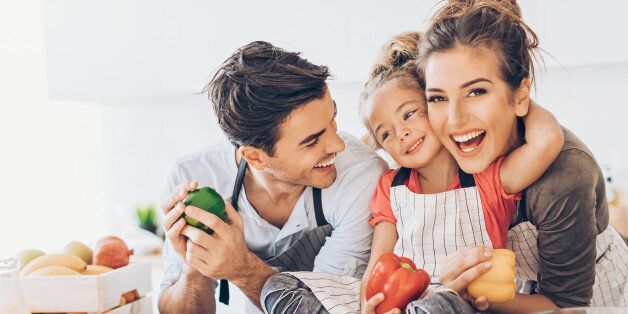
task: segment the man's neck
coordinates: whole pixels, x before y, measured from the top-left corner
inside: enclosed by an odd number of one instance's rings
[[[301,185],[293,185],[278,180],[271,174],[265,171],[258,170],[252,167],[248,167],[244,179],[244,188],[248,201],[256,210],[261,217],[280,229],[286,223],[292,211],[303,192],[306,186]],[[236,152],[236,160],[239,164],[240,157]]]
[[[424,194],[432,194],[444,192],[446,191],[453,180],[458,174],[459,169],[452,155],[443,146],[437,155],[424,167],[414,169],[419,175],[419,181],[421,188],[421,192]]]

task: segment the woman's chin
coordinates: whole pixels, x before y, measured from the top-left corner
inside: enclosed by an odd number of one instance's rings
[[[466,158],[460,158],[460,156],[455,156],[457,162],[459,166],[465,173],[474,174],[480,173],[486,170],[492,161],[485,160],[477,158],[470,159]]]

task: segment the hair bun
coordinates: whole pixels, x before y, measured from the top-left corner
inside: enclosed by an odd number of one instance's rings
[[[437,23],[445,20],[457,18],[474,11],[487,11],[508,18],[513,21],[519,23],[523,19],[521,10],[516,0],[449,0],[444,5],[435,15],[433,18],[433,23]]]
[[[405,32],[397,35],[384,44],[371,71],[370,78],[374,77],[383,72],[399,68],[403,66],[408,62],[416,60],[418,52],[418,45],[422,37],[421,32]]]

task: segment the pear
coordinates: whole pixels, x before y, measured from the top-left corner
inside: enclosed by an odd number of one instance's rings
[[[20,265],[19,269],[21,270],[29,263],[36,258],[45,254],[44,252],[36,249],[28,249],[23,251],[16,255],[16,258],[18,258],[20,262]]]
[[[82,243],[77,241],[72,241],[65,246],[62,251],[64,253],[74,255],[80,258],[87,264],[92,264],[93,251],[89,247]]]

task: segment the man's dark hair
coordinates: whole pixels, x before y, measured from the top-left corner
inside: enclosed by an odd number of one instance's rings
[[[300,53],[286,51],[267,42],[257,41],[241,47],[222,64],[204,89],[212,103],[219,125],[230,141],[236,146],[251,146],[261,149],[271,156],[275,154],[275,145],[280,136],[279,127],[293,110],[313,100],[323,97],[326,89],[326,81],[330,76],[329,69],[325,66],[314,65],[300,56]]]

